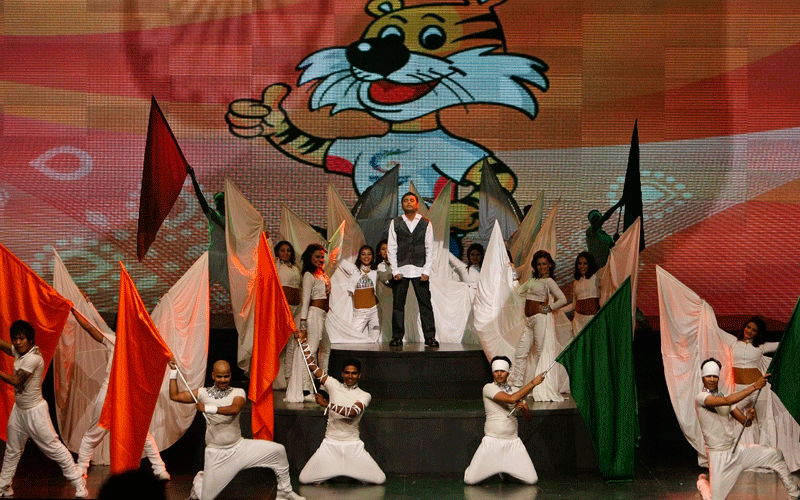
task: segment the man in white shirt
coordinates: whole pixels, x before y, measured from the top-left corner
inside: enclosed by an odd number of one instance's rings
[[[319,448],[309,460],[301,472],[299,478],[301,484],[316,483],[338,476],[350,477],[366,483],[383,484],[387,477],[364,447],[364,443],[360,440],[359,429],[360,419],[371,400],[371,395],[359,388],[361,364],[357,359],[349,358],[344,361],[342,372],[343,383],[330,376],[318,367],[304,337],[299,337],[306,362],[310,371],[328,393],[329,399],[320,393],[315,394],[317,403],[327,409],[328,419],[325,436]]]
[[[781,452],[774,448],[753,444],[740,444],[734,449],[736,439],[732,419],[746,426],[751,425],[755,416],[755,409],[750,407],[745,415],[734,405],[766,385],[769,373],[739,392],[726,396],[718,390],[718,385],[721,363],[712,357],[701,363],[703,390],[695,396],[695,407],[707,450],[709,470],[709,477],[702,473],[698,479],[697,486],[704,500],[724,500],[733,488],[740,473],[745,470],[756,467],[772,469],[777,473],[784,484],[789,499],[797,499],[800,495],[800,490],[792,479]]]
[[[387,248],[389,264],[394,271],[393,282],[393,314],[391,346],[402,346],[405,323],[405,306],[409,283],[413,286],[419,307],[421,323],[426,347],[438,347],[439,343],[435,338],[435,326],[429,280],[433,263],[433,229],[429,220],[418,214],[418,198],[414,193],[408,192],[401,198],[401,205],[404,213],[391,221],[389,226]]]
[[[30,437],[45,455],[58,463],[64,475],[76,489],[75,497],[84,498],[88,496],[85,480],[76,467],[71,454],[60,440],[54,429],[47,404],[42,395],[41,386],[45,368],[43,359],[35,342],[35,330],[31,324],[23,320],[16,320],[10,327],[10,343],[0,338],[0,350],[14,357],[14,373],[10,375],[0,371],[0,379],[14,387],[15,402],[8,420],[6,449],[0,476],[0,496],[9,497],[14,495],[11,484],[26,443]]]
[[[516,392],[507,382],[511,363],[507,356],[495,356],[491,362],[494,381],[483,387],[483,398],[486,414],[485,435],[464,475],[464,482],[472,486],[496,474],[508,474],[528,484],[534,484],[539,480],[529,454],[518,436],[518,427],[517,416],[509,413],[511,409],[517,409],[527,413],[529,409],[523,399],[539,384],[544,380],[544,374],[540,374]]]
[[[214,383],[212,387],[179,392],[177,385],[178,370],[174,358],[170,363],[170,399],[177,402],[196,405],[197,410],[207,415],[207,426],[205,438],[204,470],[198,473],[195,477],[190,498],[205,500],[214,500],[240,470],[253,467],[267,467],[273,469],[277,478],[277,500],[306,500],[292,491],[289,473],[289,466],[284,446],[278,443],[259,439],[242,439],[239,417],[240,413],[246,402],[246,395],[243,389],[230,387],[231,372],[229,363],[221,359],[213,365],[212,376]]]

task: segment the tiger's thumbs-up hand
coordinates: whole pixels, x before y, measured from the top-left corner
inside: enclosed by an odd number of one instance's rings
[[[290,91],[290,87],[284,84],[279,83],[271,85],[264,89],[261,100],[251,99],[238,99],[230,103],[226,118],[231,133],[241,138],[268,137],[284,130],[289,126],[286,113],[282,108],[282,103]]]

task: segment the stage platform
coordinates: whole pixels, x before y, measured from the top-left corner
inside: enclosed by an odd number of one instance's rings
[[[491,368],[479,344],[443,344],[438,348],[427,348],[421,343],[404,343],[403,347],[391,347],[386,344],[333,344],[329,371],[336,376],[341,370],[343,361],[350,356],[362,361],[362,377],[360,386],[374,398],[360,422],[361,436],[367,450],[386,473],[419,474],[463,474],[484,435],[485,412],[481,396],[483,386],[492,380]],[[519,435],[530,453],[537,471],[547,474],[562,469],[581,471],[597,470],[597,461],[588,432],[572,399],[559,403],[529,403],[533,415],[530,422],[519,416]],[[275,439],[285,444],[292,469],[299,472],[317,448],[325,434],[326,418],[316,403],[284,403],[282,390],[274,393],[275,409]]]

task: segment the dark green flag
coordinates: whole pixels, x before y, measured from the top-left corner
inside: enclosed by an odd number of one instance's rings
[[[640,232],[639,252],[645,250],[643,206],[641,181],[640,176],[640,155],[638,131],[638,119],[635,123],[632,134],[622,198],[624,202],[624,223],[623,227],[625,231],[635,222],[637,218],[642,217],[642,222]]]
[[[630,277],[628,278],[590,321],[556,359],[569,373],[571,393],[593,440],[594,447],[597,454],[601,473],[606,481],[631,481],[634,475],[634,449],[640,436],[638,423],[632,342],[633,342]]]
[[[769,380],[773,391],[778,397],[795,420],[800,424],[800,379],[797,375],[797,369],[800,364],[800,299],[799,299],[767,372],[772,374]]]

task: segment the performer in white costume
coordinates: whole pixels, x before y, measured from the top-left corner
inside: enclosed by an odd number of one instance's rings
[[[742,438],[743,443],[754,443],[777,448],[781,451],[790,470],[797,470],[800,466],[800,427],[771,388],[768,382],[766,389],[761,391],[757,402],[755,393],[737,404],[740,409],[755,407],[757,418],[754,425],[746,430]],[[762,318],[754,316],[746,322],[735,338],[730,335],[721,335],[722,339],[731,349],[735,390],[741,390],[760,378],[769,365],[771,359],[763,355],[766,353],[774,353],[777,349],[780,342],[764,342],[763,337],[766,333],[766,324]]]
[[[510,384],[515,387],[523,386],[527,357],[533,345],[536,350],[537,364],[544,361],[548,364],[558,356],[554,318],[551,312],[567,304],[565,296],[553,279],[550,276],[556,264],[548,252],[541,250],[535,253],[532,261],[533,277],[517,289],[517,293],[526,299],[525,305],[526,327],[515,350],[514,366],[510,376]],[[535,401],[563,401],[557,377],[549,377],[547,381],[534,391],[533,396]]]
[[[81,475],[85,475],[89,467],[94,450],[108,433],[110,431],[100,426],[99,422],[107,391],[112,365],[116,336],[112,334],[106,336],[94,325],[88,321],[74,307],[72,311],[73,315],[82,328],[87,331],[94,340],[102,344],[110,352],[106,368],[106,374],[94,403],[91,422],[82,439],[76,466]],[[145,453],[151,463],[153,473],[159,480],[166,481],[170,480],[170,476],[160,455],[156,442],[152,435],[148,431],[144,447]]]
[[[757,467],[770,469],[776,472],[785,486],[789,499],[797,499],[800,495],[800,490],[792,479],[781,452],[774,448],[751,444],[738,444],[734,450],[738,430],[734,431],[732,418],[746,426],[751,425],[756,415],[756,410],[752,407],[744,415],[735,405],[764,387],[767,383],[767,375],[761,377],[743,390],[727,396],[718,391],[718,386],[721,363],[712,357],[701,363],[703,390],[695,396],[695,407],[704,439],[708,456],[709,476],[701,474],[696,485],[704,500],[724,500],[733,488],[740,473],[747,469]]]
[[[296,252],[290,242],[284,240],[278,242],[273,249],[276,256],[276,270],[285,296],[296,324],[299,324],[301,304],[301,276],[300,269],[296,262]],[[281,353],[280,358],[281,366],[286,385],[291,376],[295,346],[295,342],[289,340]]]
[[[299,330],[306,332],[311,352],[317,354],[320,366],[327,371],[330,354],[330,341],[326,328],[326,317],[329,307],[329,297],[331,290],[330,278],[324,272],[325,256],[325,250],[320,244],[312,244],[307,247],[302,256],[303,268],[302,295]],[[293,371],[292,376],[299,376],[303,378],[303,391],[310,393],[304,398],[309,401],[314,401],[312,386],[313,382],[305,371],[298,373]]]
[[[600,280],[597,273],[598,268],[593,256],[590,252],[586,251],[581,253],[576,257],[573,287],[573,301],[561,310],[566,313],[574,311],[572,322],[573,330],[573,335],[577,335],[581,330],[599,310],[601,293],[600,286]]]
[[[298,333],[308,367],[331,397],[328,401],[321,393],[316,393],[316,402],[327,409],[328,419],[325,437],[319,448],[309,460],[298,477],[301,483],[315,483],[339,476],[351,477],[366,483],[383,484],[387,477],[364,447],[364,443],[360,440],[359,429],[360,419],[371,400],[371,396],[357,386],[361,375],[361,362],[350,357],[344,361],[342,372],[343,384],[330,376],[318,367],[301,332]]]
[[[275,442],[242,438],[239,417],[240,413],[246,402],[246,395],[243,389],[230,387],[231,372],[229,363],[221,359],[213,364],[212,377],[215,384],[211,387],[179,392],[177,384],[178,372],[174,358],[170,363],[170,399],[177,402],[196,405],[198,411],[204,412],[207,417],[207,427],[205,436],[206,446],[204,458],[204,469],[195,476],[190,498],[205,500],[213,500],[235,476],[241,470],[254,467],[269,467],[275,472],[277,479],[277,499],[306,500],[292,491],[289,473],[289,466],[284,446]]]
[[[362,245],[358,252],[358,258],[355,265],[343,259],[339,268],[350,276],[347,286],[347,292],[352,296],[353,312],[353,326],[356,331],[362,334],[373,342],[379,342],[381,338],[381,329],[379,309],[379,284],[391,278],[391,273],[387,271],[379,272],[377,264],[373,258],[373,249],[368,245]]]
[[[523,399],[538,385],[544,380],[545,374],[540,374],[516,392],[507,382],[511,362],[506,356],[495,356],[491,363],[494,382],[485,385],[483,389],[483,400],[486,414],[485,435],[464,475],[464,482],[471,485],[476,484],[496,474],[503,473],[508,474],[528,484],[534,484],[539,480],[530,457],[524,445],[518,436],[518,424],[516,415],[508,415],[512,408],[528,413],[529,409]]]
[[[23,320],[15,320],[10,327],[10,343],[0,338],[0,350],[14,357],[14,374],[0,373],[0,379],[14,388],[15,402],[8,420],[6,448],[0,478],[0,496],[7,497],[14,495],[11,483],[28,439],[32,439],[45,455],[58,463],[64,475],[76,489],[75,497],[84,498],[88,496],[85,480],[76,467],[71,454],[60,440],[53,427],[48,405],[42,395],[41,386],[45,368],[43,358],[35,344],[35,331],[31,324]]]
[[[387,279],[380,281],[377,286],[376,291],[379,301],[378,305],[379,315],[379,322],[381,326],[381,341],[387,341],[391,340],[392,334],[393,295],[391,286],[392,280],[392,269],[388,261],[388,240],[384,239],[379,242],[377,248],[377,269],[380,276],[389,275]]]

